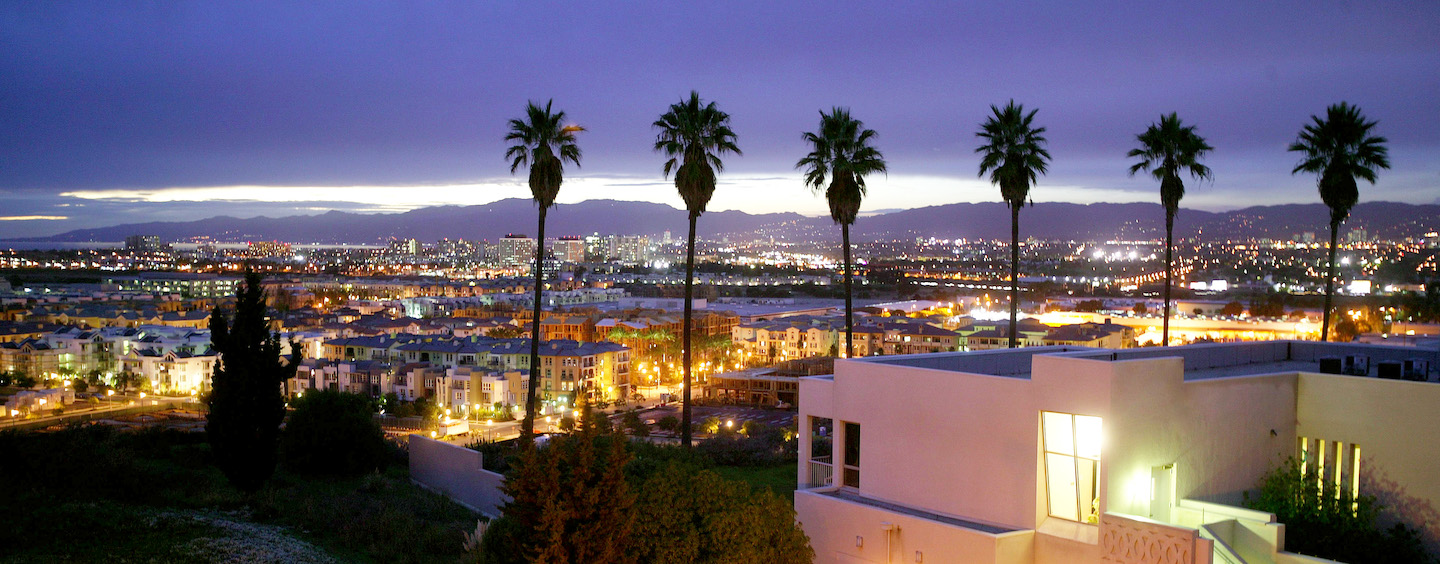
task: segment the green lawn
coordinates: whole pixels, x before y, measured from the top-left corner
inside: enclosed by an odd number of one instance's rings
[[[476,517],[466,509],[412,484],[403,466],[359,478],[322,479],[279,472],[264,489],[250,497],[233,489],[212,463],[203,435],[168,432],[122,433],[92,427],[53,433],[0,433],[0,477],[12,493],[0,497],[0,513],[8,517],[0,532],[0,562],[108,561],[113,562],[219,562],[250,558],[290,562],[463,562],[462,532],[474,530]]]
[[[747,467],[741,466],[716,466],[710,469],[727,479],[743,481],[757,488],[767,488],[778,495],[793,501],[795,491],[797,487],[797,475],[795,463],[785,463],[780,465]]]

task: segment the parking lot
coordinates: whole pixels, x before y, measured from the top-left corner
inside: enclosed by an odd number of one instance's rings
[[[739,406],[694,406],[692,410],[692,420],[696,425],[711,417],[717,417],[724,421],[733,421],[737,429],[747,421],[756,421],[771,427],[783,427],[793,425],[796,419],[796,411]],[[651,419],[658,420],[668,415],[680,416],[680,404],[672,403],[664,407],[653,408],[642,413],[642,419],[647,420]]]

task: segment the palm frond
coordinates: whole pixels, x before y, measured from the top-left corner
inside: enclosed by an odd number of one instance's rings
[[[1142,133],[1136,136],[1139,146],[1129,151],[1126,155],[1139,160],[1128,169],[1131,176],[1141,171],[1149,171],[1153,178],[1161,182],[1161,200],[1168,214],[1174,214],[1184,194],[1184,184],[1180,176],[1185,172],[1200,181],[1212,178],[1210,169],[1199,161],[1214,149],[1196,131],[1196,126],[1185,126],[1175,112],[1166,115],[1162,115],[1159,121],[1151,125]]]
[[[1288,150],[1301,154],[1301,159],[1292,170],[1292,175],[1303,172],[1317,174],[1317,185],[1323,201],[1331,208],[1333,224],[1343,221],[1359,198],[1355,179],[1362,179],[1373,184],[1378,180],[1378,169],[1389,169],[1388,150],[1385,145],[1389,141],[1384,137],[1371,135],[1377,122],[1366,120],[1358,107],[1342,102],[1328,107],[1324,118],[1311,115],[1311,123],[1304,126]]]
[[[1035,127],[1033,123],[1037,110],[1026,111],[1012,100],[1003,108],[991,104],[991,115],[983,122],[975,135],[984,142],[973,151],[982,156],[978,176],[983,177],[989,172],[991,182],[1001,188],[1002,196],[1011,207],[1021,207],[1029,198],[1029,189],[1037,180],[1039,175],[1046,174],[1051,156],[1044,146],[1047,142],[1044,127]]]
[[[508,121],[508,131],[503,140],[513,143],[505,152],[505,159],[509,161],[512,174],[524,166],[530,166],[529,183],[533,199],[546,209],[553,204],[563,179],[564,162],[568,161],[578,167],[581,159],[581,152],[573,132],[584,130],[577,126],[564,126],[566,112],[553,110],[553,99],[541,107],[532,101],[527,104],[524,119],[512,119]]]
[[[866,194],[865,176],[875,173],[887,173],[887,167],[883,155],[871,143],[878,135],[874,130],[866,129],[862,121],[854,119],[847,108],[834,107],[828,114],[822,110],[820,123],[817,132],[805,132],[802,137],[812,150],[795,164],[795,168],[802,171],[805,185],[816,192],[825,187],[825,195],[830,206],[832,219],[838,224],[849,225],[855,221],[861,201]]]
[[[674,104],[651,125],[658,131],[653,149],[668,158],[661,168],[666,179],[674,173],[676,186],[691,213],[696,215],[703,213],[715,189],[717,171],[723,171],[724,163],[720,156],[729,153],[743,155],[736,142],[736,134],[730,127],[730,115],[718,109],[716,102],[703,103],[697,92],[692,91],[689,96]]]

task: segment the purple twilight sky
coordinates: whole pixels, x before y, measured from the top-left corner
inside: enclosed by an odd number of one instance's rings
[[[569,171],[560,201],[606,198],[682,203],[661,173],[650,122],[693,88],[731,114],[744,157],[730,156],[712,208],[824,214],[825,204],[802,186],[792,164],[807,151],[799,135],[819,123],[817,110],[840,104],[877,131],[891,174],[872,180],[866,211],[999,199],[999,191],[976,177],[975,130],[991,104],[1013,99],[1038,110],[1037,122],[1049,129],[1052,169],[1032,192],[1036,201],[1159,201],[1155,181],[1125,175],[1134,136],[1165,112],[1176,111],[1213,144],[1214,183],[1192,185],[1182,206],[1215,210],[1262,204],[1318,201],[1312,177],[1289,175],[1297,157],[1284,151],[1309,116],[1342,99],[1359,105],[1390,141],[1392,166],[1361,199],[1435,203],[1440,189],[1440,1],[1224,1],[1213,2],[812,2],[6,2],[0,13],[0,237],[47,235],[82,227],[220,215],[283,215],[327,210],[390,211],[438,204],[472,204],[528,195],[522,176],[511,176],[502,157],[506,119],[519,116],[526,101],[551,99],[588,130],[580,136],[584,168]]]

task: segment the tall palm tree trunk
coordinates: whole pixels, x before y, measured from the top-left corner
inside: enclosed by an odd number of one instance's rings
[[[1172,286],[1172,276],[1173,268],[1172,264],[1173,252],[1173,231],[1175,211],[1167,208],[1166,213],[1166,236],[1165,259],[1165,280],[1163,313],[1162,346],[1168,346],[1169,342],[1168,338],[1171,312]]]
[[[1008,348],[1017,348],[1018,288],[1019,236],[1018,225],[1019,206],[1011,205],[1012,232],[1011,267],[1010,273],[1012,284],[1010,295],[1010,320]]]
[[[852,285],[850,233],[850,227],[848,223],[842,223],[842,234],[843,256],[845,303],[846,341],[846,358],[854,358],[853,339],[853,318]]]
[[[1331,221],[1330,228],[1330,243],[1328,253],[1328,262],[1325,298],[1322,319],[1321,342],[1328,341],[1328,331],[1330,326],[1332,305],[1334,290],[1334,283],[1336,276],[1336,261],[1339,221]]]
[[[682,355],[683,369],[682,392],[681,442],[684,448],[690,448],[692,443],[691,381],[692,375],[691,361],[692,357],[691,344],[692,317],[693,313],[693,279],[697,213],[691,212],[689,219],[689,230],[687,248],[685,292],[683,311],[683,350]]]
[[[529,381],[526,392],[526,414],[522,422],[521,435],[522,441],[529,442],[533,440],[536,403],[536,392],[539,382],[540,365],[539,356],[539,345],[541,337],[541,305],[543,282],[543,266],[545,226],[547,210],[543,205],[539,212],[537,245],[534,268],[535,281],[533,311]]]

